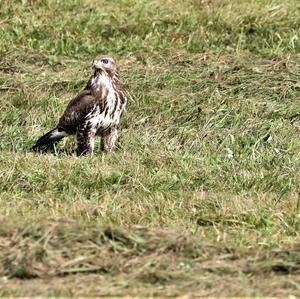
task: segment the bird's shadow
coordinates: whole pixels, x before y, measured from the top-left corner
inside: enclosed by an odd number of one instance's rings
[[[51,154],[55,156],[61,156],[59,157],[67,156],[71,157],[72,156],[79,157],[84,156],[88,156],[88,154],[78,154],[77,149],[76,147],[69,147],[61,146],[56,144],[52,144],[44,148],[34,149],[32,146],[29,150],[34,153],[39,154]],[[102,155],[100,154],[105,154],[103,144],[101,141],[96,148],[95,146],[96,150],[95,149],[94,154],[96,153]],[[120,144],[121,143],[117,142],[115,147],[114,152],[117,152],[121,150]]]
[[[78,154],[77,149],[73,148],[69,149],[63,148],[57,148],[54,146],[50,147],[52,148],[33,150],[31,147],[30,151],[37,154],[52,154],[53,156],[57,156],[61,157],[65,156],[72,157],[70,156],[78,157],[89,156],[89,154]],[[101,155],[105,154],[103,148],[97,149],[99,150],[94,151],[94,154]],[[114,151],[115,152],[119,151],[120,149],[117,145]]]
[[[58,147],[55,145],[48,146],[50,147],[39,149],[35,149],[31,148],[30,150],[35,153],[40,154],[52,154],[55,156],[77,156],[77,153],[75,148],[62,148]]]

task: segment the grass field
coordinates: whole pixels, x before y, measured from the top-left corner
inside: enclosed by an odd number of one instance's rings
[[[187,0],[183,1],[79,0],[32,0],[12,1],[0,0],[0,207],[0,296],[7,296],[146,296],[277,296],[300,295],[300,162],[300,103],[299,52],[300,2],[296,0]],[[119,62],[121,74],[129,99],[128,109],[122,120],[117,152],[109,155],[101,153],[98,140],[95,154],[90,157],[75,157],[75,140],[67,139],[59,145],[54,153],[38,154],[30,150],[35,140],[54,126],[69,100],[84,87],[91,72],[91,61],[99,53],[113,54]]]

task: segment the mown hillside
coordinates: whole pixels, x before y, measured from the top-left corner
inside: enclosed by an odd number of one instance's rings
[[[184,1],[138,0],[35,0],[10,1],[0,0],[0,243],[0,296],[91,296],[98,295],[175,296],[179,295],[224,296],[273,296],[300,295],[300,256],[299,252],[300,210],[300,103],[299,52],[300,2],[296,0],[281,1],[277,0],[188,0]],[[110,155],[101,153],[98,139],[94,156],[76,157],[74,139],[65,139],[53,152],[38,154],[30,150],[35,140],[54,126],[70,99],[85,86],[91,72],[91,61],[98,54],[112,54],[118,61],[129,104],[121,123],[120,136],[116,152]]]

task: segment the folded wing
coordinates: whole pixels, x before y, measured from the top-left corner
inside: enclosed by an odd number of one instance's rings
[[[95,104],[95,98],[89,90],[85,90],[81,92],[75,97],[71,100],[59,121],[58,128],[64,131],[68,134],[75,134],[77,128],[84,120],[86,116],[91,110]]]

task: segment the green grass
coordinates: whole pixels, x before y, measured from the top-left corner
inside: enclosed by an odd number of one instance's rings
[[[227,296],[275,296],[300,295],[299,264],[300,188],[300,105],[299,50],[300,4],[297,0],[279,1],[255,0],[121,1],[72,0],[64,1],[38,0],[0,1],[0,206],[0,296],[91,296],[95,295],[174,296],[178,295]],[[69,100],[84,87],[90,74],[91,60],[99,53],[113,54],[119,62],[121,74],[129,99],[128,109],[122,120],[117,151],[110,155],[102,155],[98,141],[93,157],[75,157],[75,140],[65,140],[57,147],[56,153],[38,154],[29,151],[35,140],[54,126]]]

